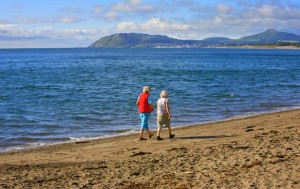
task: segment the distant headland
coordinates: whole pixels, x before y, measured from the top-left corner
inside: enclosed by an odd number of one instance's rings
[[[243,37],[238,39],[232,39],[224,37],[216,37],[208,38],[201,40],[182,40],[176,39],[161,35],[154,35],[135,33],[120,33],[104,37],[96,41],[87,47],[92,48],[205,48],[209,47],[214,48],[300,48],[300,35],[284,32],[277,31],[273,29],[269,29],[264,32],[248,36]]]

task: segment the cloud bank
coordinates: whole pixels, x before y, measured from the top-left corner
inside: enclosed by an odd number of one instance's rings
[[[205,1],[179,0],[148,1],[144,0],[118,0],[118,1],[94,4],[90,4],[81,7],[67,4],[63,7],[57,7],[52,14],[45,15],[33,14],[29,15],[21,14],[17,15],[26,6],[18,3],[12,3],[10,8],[16,11],[15,16],[0,20],[0,48],[7,48],[11,47],[18,42],[23,42],[27,41],[30,46],[43,47],[48,45],[52,47],[71,47],[86,46],[103,36],[109,35],[122,32],[132,32],[165,35],[181,39],[201,39],[214,36],[236,38],[260,32],[270,28],[278,30],[300,34],[300,3],[292,0],[274,1],[265,0],[247,1],[240,0],[234,1],[230,0],[210,1],[210,3]],[[82,0],[76,2],[88,2]]]

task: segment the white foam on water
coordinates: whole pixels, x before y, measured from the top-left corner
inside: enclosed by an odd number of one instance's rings
[[[18,150],[33,148],[45,146],[53,144],[54,143],[46,143],[40,142],[36,142],[34,143],[26,143],[22,145],[19,145],[6,148],[4,151],[5,152],[13,151]]]
[[[131,130],[121,133],[113,135],[106,135],[94,137],[69,137],[71,141],[72,142],[83,141],[98,140],[96,139],[106,138],[119,136],[128,135],[136,133],[138,133],[138,131],[136,130]]]

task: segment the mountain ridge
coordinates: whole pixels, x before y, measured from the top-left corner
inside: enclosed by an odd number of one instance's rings
[[[261,33],[260,33],[239,38],[240,39],[232,39],[224,37],[216,37],[206,38],[202,40],[183,40],[172,38],[162,35],[152,35],[140,33],[119,33],[108,36],[103,37],[88,46],[90,48],[153,48],[176,47],[178,48],[183,47],[187,47],[196,48],[214,46],[232,46],[255,45],[272,44],[293,43],[300,44],[300,35],[292,33],[283,32],[277,31],[273,29],[269,29]]]

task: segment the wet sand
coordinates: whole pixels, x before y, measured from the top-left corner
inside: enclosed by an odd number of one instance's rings
[[[139,141],[137,135],[120,136],[90,141],[65,144],[8,152],[0,154],[0,188],[130,188],[174,188],[178,189],[191,188],[300,188],[300,109],[243,118],[200,125],[188,126],[172,130],[176,135],[174,139],[167,139],[167,131],[163,130],[162,137],[166,139],[158,142],[155,136],[145,141]]]

